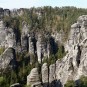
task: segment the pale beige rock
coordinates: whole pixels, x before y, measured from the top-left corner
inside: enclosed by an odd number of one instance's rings
[[[32,85],[38,83],[36,84],[40,83],[39,75],[38,72],[37,68],[33,68],[30,73],[27,77],[27,85]]]

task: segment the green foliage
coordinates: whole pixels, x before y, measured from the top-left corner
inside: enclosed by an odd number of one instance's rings
[[[47,58],[43,58],[43,62],[41,63],[47,63],[48,65],[48,66],[55,63],[56,61],[56,60],[60,59],[61,60],[66,54],[65,50],[63,45],[60,45],[58,48],[58,50],[56,54],[49,55],[51,56],[49,58],[45,57]]]
[[[23,9],[24,14],[20,16],[14,16],[16,17],[9,16],[5,16],[3,20],[6,27],[10,27],[14,29],[15,34],[18,34],[15,36],[19,36],[17,37],[17,41],[19,41],[21,37],[22,23],[23,21],[27,22],[28,25],[29,23],[29,30],[34,32],[46,32],[46,31],[51,33],[52,32],[56,31],[59,32],[62,30],[65,35],[63,41],[67,40],[68,34],[69,33],[71,24],[75,23],[78,17],[82,15],[87,15],[87,9],[81,9],[73,7],[64,7],[60,8],[58,7],[54,7],[54,8],[50,6],[43,6],[45,7],[33,8],[27,9]],[[4,74],[2,71],[2,74],[0,78],[0,84],[2,85],[3,83],[3,86],[1,86],[0,87],[8,87],[13,83],[18,82],[23,84],[23,86],[26,84],[27,76],[30,72],[32,68],[37,67],[40,75],[41,75],[41,67],[42,65],[38,63],[36,59],[37,57],[33,55],[25,55],[28,53],[17,53],[16,56],[18,64],[18,66],[16,70],[8,70],[8,68]],[[63,46],[61,44],[59,47],[58,45],[58,50],[56,54],[52,55],[51,54],[49,58],[44,58],[43,63],[46,62],[48,63],[48,66],[51,64],[55,63],[57,59],[59,59],[63,58],[66,54]],[[87,82],[86,81],[86,77],[81,77],[80,85],[82,85],[79,87],[86,87]],[[74,87],[74,82],[72,81],[68,81],[66,85],[64,86],[67,87]],[[4,48],[0,48],[0,53],[1,55],[4,51]],[[30,64],[30,56],[32,60],[32,64]],[[45,41],[44,37],[43,40]],[[44,36],[44,33],[43,34]],[[3,76],[5,77],[2,77]],[[5,83],[5,86],[4,85]]]
[[[0,86],[4,85],[5,84],[5,80],[4,77],[0,77]]]
[[[6,50],[4,49],[6,48],[2,47],[0,49],[0,55]]]
[[[56,62],[56,58],[55,55],[50,55],[50,57],[48,59],[47,57],[43,59],[42,65],[44,63],[46,63],[48,64],[48,66],[55,63]]]
[[[58,52],[56,54],[57,59],[62,59],[66,54],[65,50],[63,45],[60,45],[58,48]]]
[[[87,76],[81,76],[79,84],[79,87],[87,87]]]
[[[65,87],[75,87],[75,82],[72,80],[68,81],[67,82],[64,86]]]
[[[64,86],[65,87],[87,87],[87,76],[81,76],[81,77],[78,81],[78,83],[76,83],[76,82],[72,80],[68,81],[67,82]]]
[[[9,87],[9,85],[10,84],[6,83],[6,78],[2,76],[0,78],[0,87]]]
[[[24,87],[32,87],[29,85],[27,86],[26,84]]]

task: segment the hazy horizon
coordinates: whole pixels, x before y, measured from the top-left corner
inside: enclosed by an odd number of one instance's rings
[[[23,1],[19,0],[14,0],[16,1],[8,0],[4,0],[2,1],[0,0],[0,7],[5,8],[12,9],[17,8],[15,9],[23,8],[27,8],[36,7],[49,6],[55,7],[55,6],[59,7],[68,6],[73,6],[79,8],[87,8],[87,4],[86,6],[87,0],[83,0],[85,1],[81,0],[76,0],[78,1],[74,0],[59,0],[61,1],[53,0],[54,1],[50,0],[24,0],[26,1],[22,0]]]

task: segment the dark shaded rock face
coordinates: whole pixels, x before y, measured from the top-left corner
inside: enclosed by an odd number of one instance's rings
[[[12,69],[16,68],[16,57],[15,50],[12,48],[7,48],[0,56],[0,70],[2,70],[9,67],[10,68],[14,68]]]
[[[4,16],[10,16],[10,11],[11,10],[7,9],[0,8],[0,19],[3,19]]]
[[[2,19],[4,15],[4,11],[3,8],[0,8],[0,19]]]
[[[8,9],[4,9],[4,16],[10,16],[10,10]]]

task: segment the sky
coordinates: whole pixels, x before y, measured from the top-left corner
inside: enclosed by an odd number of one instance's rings
[[[87,0],[0,0],[0,7],[5,8],[11,9],[18,8],[24,8],[37,7],[46,6],[50,6],[55,7],[55,6],[59,7],[66,6],[74,6],[80,8],[87,8]]]

